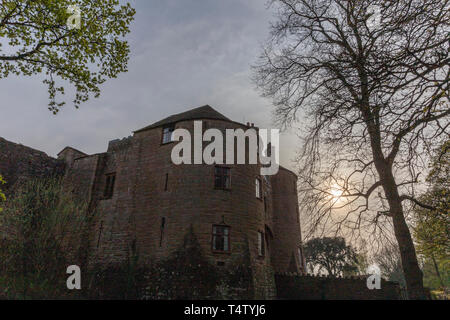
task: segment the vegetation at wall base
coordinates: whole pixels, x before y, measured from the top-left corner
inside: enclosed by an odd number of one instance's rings
[[[0,295],[6,298],[15,299],[48,299],[63,298],[76,294],[67,290],[66,283],[67,276],[66,269],[68,265],[83,265],[78,255],[86,249],[86,234],[89,223],[89,218],[86,214],[86,205],[73,197],[72,193],[65,191],[60,178],[28,180],[16,190],[14,195],[5,203],[3,212],[0,217]]]

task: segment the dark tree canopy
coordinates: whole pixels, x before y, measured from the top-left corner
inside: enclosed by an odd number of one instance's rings
[[[448,0],[272,0],[278,18],[271,27],[271,36],[255,68],[255,80],[264,95],[273,98],[277,120],[285,126],[300,120],[304,140],[299,158],[299,178],[302,206],[309,218],[310,231],[317,232],[330,225],[332,230],[322,230],[322,234],[352,229],[357,236],[371,234],[379,239],[388,238],[386,229],[392,229],[398,242],[410,298],[424,298],[422,278],[404,209],[412,204],[431,209],[415,197],[416,189],[433,145],[449,137],[449,81],[450,77]]]
[[[307,241],[305,245],[305,256],[308,267],[312,272],[317,272],[326,271],[329,275],[340,276],[349,270],[355,268],[357,261],[357,255],[355,251],[351,246],[347,245],[344,238],[340,237],[333,238],[329,237],[322,238],[317,238]]]
[[[37,74],[45,74],[44,82],[48,87],[50,101],[49,109],[55,113],[65,104],[65,100],[59,100],[57,95],[65,93],[65,88],[58,80],[62,82],[68,81],[76,90],[73,104],[77,107],[83,102],[87,101],[91,94],[98,98],[100,91],[99,85],[109,78],[114,78],[120,73],[127,71],[127,64],[130,50],[127,42],[122,39],[129,31],[129,26],[136,11],[128,4],[120,6],[118,0],[106,1],[72,0],[5,0],[0,3],[0,79],[10,76],[11,74],[29,76]],[[78,29],[75,20],[78,12],[80,17]],[[72,6],[76,6],[80,11],[74,10]]]

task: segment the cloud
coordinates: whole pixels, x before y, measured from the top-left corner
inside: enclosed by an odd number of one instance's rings
[[[260,97],[250,79],[250,65],[254,63],[260,51],[260,45],[268,35],[269,23],[272,13],[266,9],[264,1],[256,0],[230,0],[224,1],[203,0],[131,1],[137,12],[129,39],[131,50],[129,72],[107,82],[102,88],[100,99],[92,99],[76,110],[68,103],[58,116],[53,116],[47,109],[48,98],[46,88],[41,82],[41,76],[0,79],[0,86],[2,117],[8,119],[0,129],[0,136],[44,151],[53,156],[68,145],[89,153],[105,152],[109,140],[130,135],[132,131],[147,125],[171,114],[185,111],[189,108],[209,104],[228,117],[241,122],[252,122],[261,127],[272,128],[272,107],[269,101]],[[296,140],[289,134],[282,137],[282,165],[292,167],[290,162],[296,150]]]

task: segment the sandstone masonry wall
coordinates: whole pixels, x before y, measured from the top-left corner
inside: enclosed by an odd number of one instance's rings
[[[300,256],[299,249],[302,245],[298,205],[297,182],[297,178],[295,174],[281,167],[279,173],[271,178],[273,206],[273,241],[272,264],[276,272],[298,272],[299,269],[303,272],[303,260]]]
[[[215,267],[218,284],[225,286],[223,290],[233,297],[268,299],[276,297],[274,271],[285,271],[302,272],[298,249],[301,244],[301,235],[298,214],[296,186],[297,177],[291,172],[281,167],[277,176],[265,177],[260,175],[260,165],[221,165],[231,169],[231,190],[215,189],[215,165],[174,165],[171,160],[171,153],[175,143],[161,144],[163,128],[159,126],[136,132],[133,136],[120,140],[114,140],[109,143],[107,152],[90,155],[69,147],[60,152],[57,160],[35,150],[0,139],[0,173],[13,184],[20,178],[46,176],[65,167],[64,182],[67,188],[88,204],[90,214],[93,218],[89,241],[90,245],[88,264],[110,267],[126,265],[137,259],[139,268],[153,270],[156,265],[162,273],[177,267],[183,269],[176,271],[182,274],[185,268],[190,269],[190,260],[180,256],[186,246],[186,238],[191,232],[204,260],[203,265]],[[217,252],[212,249],[213,225],[224,225],[230,228],[230,252]],[[229,120],[204,118],[203,129],[216,128],[223,132],[227,129],[249,129],[249,127]],[[177,120],[175,126],[189,131],[194,136],[194,120]],[[258,232],[265,234],[263,256],[258,253]],[[105,193],[110,176],[115,176],[113,195]],[[256,179],[261,180],[262,198],[257,198],[255,192]],[[186,266],[163,265],[167,263],[176,264],[180,261],[188,261]],[[194,151],[194,141],[192,141],[192,159]],[[165,288],[169,297],[171,288]],[[224,159],[226,154],[224,140]]]
[[[171,160],[171,154],[174,143],[162,144],[162,126],[138,132],[133,136],[122,140],[111,141],[106,153],[76,158],[67,156],[70,160],[66,178],[79,194],[90,203],[90,208],[95,211],[96,217],[93,229],[91,261],[105,265],[122,263],[134,255],[139,255],[139,265],[151,265],[170,259],[183,245],[184,239],[189,230],[193,231],[206,260],[221,273],[229,273],[239,267],[249,268],[252,276],[252,296],[256,298],[275,298],[274,266],[279,270],[301,272],[297,249],[301,242],[300,230],[296,217],[297,211],[296,176],[286,170],[280,170],[279,177],[260,177],[260,165],[225,165],[231,169],[231,190],[219,190],[214,187],[215,165],[174,165]],[[225,225],[230,227],[230,252],[213,252],[212,247],[212,225]],[[222,131],[240,128],[247,131],[247,126],[224,120],[203,119],[203,129],[216,128]],[[115,174],[114,194],[109,198],[104,198],[107,176]],[[194,136],[194,121],[177,121],[176,128],[186,129]],[[265,234],[265,255],[258,256],[258,231]],[[255,182],[257,178],[261,180],[263,197],[259,200],[255,194]],[[192,159],[194,147],[192,140]],[[281,223],[281,227],[274,224]]]
[[[3,176],[7,183],[4,187],[7,193],[22,181],[33,178],[47,177],[56,174],[62,174],[64,171],[64,163],[55,159],[40,151],[15,143],[6,140],[0,137],[0,174]]]
[[[287,274],[275,274],[277,290],[277,295],[278,299],[296,300],[401,300],[401,295],[399,285],[393,282],[382,280],[380,289],[369,290],[366,283],[366,279],[356,278],[341,278],[319,277],[304,275]]]

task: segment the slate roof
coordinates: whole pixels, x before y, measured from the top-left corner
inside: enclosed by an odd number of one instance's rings
[[[135,133],[155,128],[174,123],[185,120],[206,119],[223,120],[228,121],[232,121],[208,105],[200,107],[196,108],[178,114],[172,115],[162,120],[156,122],[148,126],[138,130],[134,131]]]

